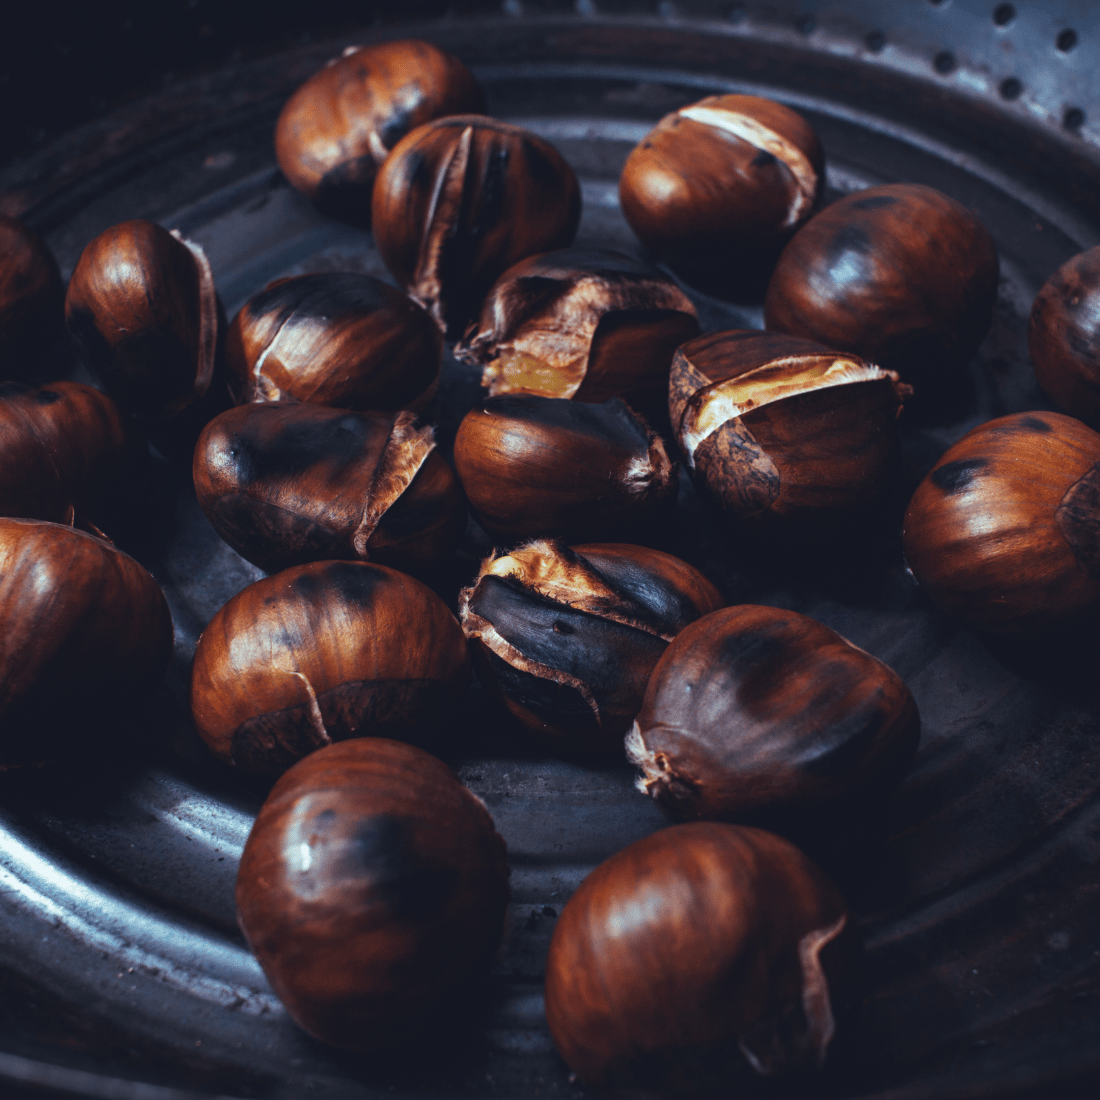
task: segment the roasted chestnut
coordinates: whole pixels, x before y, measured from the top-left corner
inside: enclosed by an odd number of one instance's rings
[[[440,371],[442,338],[428,314],[405,295],[372,276],[348,273],[321,273],[276,280],[242,306],[231,326],[226,346],[231,388],[238,403],[292,399],[340,408],[382,410],[423,407],[435,391]]]
[[[925,383],[939,393],[972,356],[990,327],[997,292],[999,261],[991,235],[970,211],[955,200],[928,186],[898,183],[874,187],[848,195],[823,210],[796,234],[783,251],[768,287],[765,303],[766,328],[805,337],[842,352],[853,353],[886,369],[895,370],[919,391]]]
[[[490,535],[504,545],[538,537],[558,537],[567,542],[626,537],[666,516],[674,505],[678,488],[676,470],[658,436],[617,397],[597,405],[531,395],[498,395],[466,414],[459,427],[453,451],[456,469],[476,518]]]
[[[904,518],[903,543],[905,558],[918,582],[938,605],[971,626],[990,633],[1021,636],[1054,631],[1093,611],[1100,596],[1100,435],[1074,418],[1051,412],[1024,412],[991,421],[970,431],[944,454],[916,490]]]
[[[270,983],[296,1023],[318,1039],[340,1047],[384,1052],[426,1034],[438,1042],[441,1027],[468,1008],[474,986],[484,975],[501,940],[509,892],[505,845],[483,803],[461,784],[447,765],[419,749],[387,739],[373,738],[328,746],[302,761],[279,780],[261,808],[243,850],[236,886],[237,919]]]
[[[395,144],[412,129],[440,116],[483,112],[484,96],[472,73],[456,57],[425,41],[407,39],[366,46],[352,46],[301,85],[284,106],[275,128],[275,152],[280,167],[292,186],[312,199],[323,212],[364,226],[370,223],[371,195],[376,172]]]
[[[206,427],[196,447],[193,468],[197,499],[217,533],[245,558],[269,572],[324,559],[370,560],[415,573],[426,573],[455,550],[466,528],[466,501],[455,474],[436,447],[431,426],[417,427],[413,413],[358,413],[295,402],[240,405],[216,417]]]
[[[639,709],[650,672],[671,639],[690,622],[724,604],[721,594],[698,570],[671,555],[653,549],[623,544],[594,544],[569,547],[558,541],[538,540],[485,561],[474,584],[460,593],[459,616],[477,662],[479,680],[520,724],[552,748],[585,754],[622,753],[622,738]]]
[[[739,520],[771,525],[810,520],[835,523],[874,505],[886,490],[896,449],[895,422],[909,388],[899,384],[897,375],[849,354],[840,354],[807,340],[750,330],[735,330],[697,337],[676,350],[670,374],[669,410],[679,446],[695,476],[724,511]]]
[[[0,518],[0,727],[0,768],[39,763],[89,751],[117,738],[127,715],[154,690],[166,673],[173,647],[172,621],[164,594],[144,567],[103,539],[61,524],[30,519]]]
[[[755,1094],[752,1087],[786,1075],[797,1079],[823,1067],[838,1029],[843,1032],[859,995],[862,949],[858,930],[836,888],[810,860],[786,840],[758,829],[705,821],[666,828],[623,849],[595,869],[568,900],[557,922],[547,958],[545,990],[546,1017],[557,1049],[584,1083],[599,1088],[643,1089],[644,1095],[735,1096]]]
[[[784,242],[812,213],[824,186],[824,152],[812,128],[800,114],[778,103],[752,95],[713,95],[665,116],[628,157],[621,175],[619,193],[623,214],[640,240],[659,257],[690,278],[727,284],[734,294],[761,292]]]
[[[1061,266],[1042,287],[1033,304],[1029,321],[1028,345],[1037,380],[1044,391],[1062,411],[1083,420],[1095,428],[1100,427],[1100,245],[1073,257]]]
[[[684,629],[670,645],[653,671],[639,715],[626,741],[628,758],[642,770],[637,785],[674,818],[826,824],[872,808],[900,783],[916,752],[920,731],[919,713],[907,686],[890,668],[818,621],[795,612],[772,607],[741,605],[712,612]]]
[[[372,213],[374,240],[388,269],[409,294],[428,309],[440,327],[457,336],[481,309],[481,303],[494,281],[516,262],[534,254],[569,246],[577,230],[581,207],[580,187],[572,169],[551,144],[526,129],[478,115],[465,115],[436,120],[411,131],[395,147],[379,171],[373,192]]]
[[[214,755],[251,776],[276,777],[303,756],[332,742],[365,735],[428,742],[451,733],[456,715],[468,692],[469,664],[464,634],[442,599],[422,583],[399,571],[364,562],[324,561],[292,568],[247,586],[216,613],[198,640],[192,672],[191,707],[196,729]]]
[[[61,332],[63,315],[64,289],[56,260],[40,237],[16,218],[0,213],[0,380],[27,380]]]

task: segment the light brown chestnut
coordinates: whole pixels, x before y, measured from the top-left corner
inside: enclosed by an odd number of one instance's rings
[[[357,410],[391,410],[423,407],[437,388],[443,339],[426,312],[401,292],[371,276],[350,273],[318,273],[277,280],[249,300],[234,318],[227,340],[227,357],[231,386],[237,403],[289,399]]]
[[[0,380],[27,380],[62,331],[64,288],[56,260],[40,237],[17,218],[0,213],[0,355]]]
[[[236,888],[238,922],[269,981],[296,1023],[316,1038],[339,1047],[385,1053],[431,1034],[434,1042],[467,1008],[501,941],[509,892],[505,847],[485,807],[441,761],[411,746],[380,737],[329,745],[300,762],[278,781],[261,808],[242,852]]]
[[[516,262],[537,253],[563,248],[571,244],[579,223],[581,200],[577,176],[553,145],[528,130],[477,114],[442,118],[411,131],[394,148],[377,175],[372,202],[374,240],[389,271],[413,298],[425,306],[441,328],[458,337],[480,310],[482,301],[496,279]]]
[[[367,735],[430,743],[451,733],[468,690],[469,661],[463,632],[441,598],[425,585],[405,574],[371,562],[325,561],[295,567],[248,585],[215,614],[198,640],[192,671],[191,704],[196,730],[216,757],[250,775],[265,778],[277,776],[300,758],[329,743]]]
[[[547,959],[545,993],[547,1023],[558,1050],[583,1083],[601,1089],[641,1090],[640,1095],[724,1097],[757,1095],[789,1078],[801,1086],[798,1096],[815,1090],[810,1076],[825,1065],[838,1031],[843,1033],[858,1003],[863,949],[858,929],[837,889],[811,861],[785,839],[757,829],[711,822],[672,826],[630,845],[597,867],[570,898],[556,924]]]
[[[671,640],[687,624],[724,604],[721,594],[698,570],[670,554],[626,544],[586,544],[570,548],[558,541],[536,540],[507,553],[491,556],[484,562],[474,583],[460,594],[459,613],[465,634],[470,640],[480,682],[521,726],[552,749],[587,755],[621,754],[623,736],[640,707],[650,673]]]
[[[653,671],[640,712],[626,742],[628,757],[641,771],[637,786],[673,818],[811,824],[815,829],[858,814],[881,803],[901,781],[916,751],[921,727],[917,707],[906,685],[891,669],[820,622],[795,612],[766,606],[742,605],[716,611],[692,623],[673,640]]]
[[[364,46],[351,46],[302,84],[283,107],[275,128],[275,152],[280,168],[293,186],[313,200],[321,211],[356,224],[369,225],[373,184],[378,169],[396,143],[412,129],[440,116],[483,112],[485,98],[475,78],[459,59],[428,42],[407,39]]]
[[[946,451],[915,492],[905,516],[903,534],[904,557],[917,580],[937,604],[972,627],[991,633],[1020,636],[1052,633],[1094,613],[1100,596],[1100,435],[1074,418],[1051,412],[1025,412],[997,419],[975,428]]]
[[[323,559],[371,560],[416,574],[429,572],[455,550],[465,531],[467,512],[462,486],[436,446],[431,426],[418,426],[412,413],[358,413],[293,401],[241,405],[220,415],[207,425],[196,447],[193,470],[197,499],[217,533],[241,555],[268,572]]]

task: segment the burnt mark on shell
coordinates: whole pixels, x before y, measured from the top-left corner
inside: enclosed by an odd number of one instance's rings
[[[1100,463],[1097,463],[1067,490],[1055,514],[1057,524],[1083,570],[1093,579],[1100,579]]]
[[[366,605],[372,603],[381,589],[391,583],[391,574],[373,567],[359,563],[334,561],[327,564],[319,575],[324,586],[329,590],[335,590],[347,604]]]
[[[248,303],[248,311],[253,318],[268,314],[276,324],[283,324],[293,316],[294,321],[330,321],[343,316],[368,314],[389,307],[395,298],[404,298],[399,292],[371,276],[351,273],[314,273],[287,279],[258,293]]]
[[[857,225],[845,223],[839,226],[833,233],[826,247],[826,259],[830,270],[842,264],[853,254],[861,260],[865,257],[872,256],[875,250],[870,236],[864,229]]]
[[[850,661],[823,662],[817,671],[822,690],[804,707],[807,715],[835,715],[834,719],[813,730],[804,740],[796,762],[799,772],[819,778],[833,777],[843,786],[863,759],[867,757],[891,719],[884,693],[878,688],[858,706],[851,706],[848,699],[849,690],[853,685],[853,670]]]
[[[1048,434],[1052,432],[1053,428],[1048,422],[1037,416],[1024,416],[1019,419],[1018,424],[1020,428],[1032,432],[1043,434]]]
[[[876,210],[889,208],[898,204],[899,200],[896,196],[886,195],[874,195],[853,199],[848,204],[848,208],[854,210]]]
[[[765,167],[770,166],[776,163],[777,159],[774,155],[766,150],[760,149],[751,162],[752,167]]]
[[[416,106],[395,109],[392,115],[379,130],[379,135],[383,145],[387,149],[392,149],[397,142],[408,133],[412,126]]]
[[[962,459],[947,463],[932,471],[930,476],[933,483],[947,494],[957,493],[968,487],[975,477],[988,466],[988,459],[980,458]]]

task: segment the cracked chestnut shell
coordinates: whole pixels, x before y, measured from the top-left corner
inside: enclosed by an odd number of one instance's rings
[[[137,562],[101,538],[61,524],[30,519],[0,518],[0,687],[0,768],[32,764],[84,753],[117,739],[129,713],[149,696],[164,677],[173,649],[172,621],[165,597],[154,578]]]
[[[370,735],[426,743],[452,731],[457,713],[465,700],[469,681],[469,659],[461,627],[439,596],[413,577],[378,564],[344,561],[324,561],[295,567],[248,585],[215,614],[198,640],[192,671],[191,706],[196,729],[216,757],[255,777],[276,777],[303,756],[332,742]]]
[[[412,129],[440,116],[482,112],[485,98],[473,75],[457,57],[425,41],[408,39],[365,46],[351,46],[302,84],[284,105],[275,128],[275,153],[280,167],[292,186],[309,197],[323,212],[356,224],[369,226],[372,189],[378,169],[396,143]]]
[[[371,560],[414,573],[428,573],[455,550],[465,530],[467,510],[461,485],[436,446],[431,426],[416,426],[414,413],[359,413],[294,402],[241,405],[218,416],[206,426],[196,448],[193,469],[197,500],[218,534],[243,557],[269,572],[324,559]]]
[[[485,530],[503,546],[538,537],[558,537],[567,542],[623,538],[661,520],[673,508],[678,488],[676,470],[658,436],[617,397],[596,405],[559,398],[508,394],[492,397],[466,415],[459,426],[454,448],[455,465],[470,505]]]
[[[1022,412],[979,425],[947,450],[914,493],[905,516],[903,531],[904,556],[916,579],[938,605],[972,627],[992,633],[1023,636],[1054,631],[1094,612],[1100,595],[1100,435],[1077,420],[1056,412]]]
[[[0,371],[0,380],[27,380],[61,332],[63,318],[64,288],[56,260],[40,237],[18,219],[0,213]]]
[[[226,352],[231,386],[236,402],[293,400],[356,410],[389,410],[424,407],[436,389],[441,363],[442,337],[425,311],[400,291],[370,276],[352,273],[319,273],[275,280],[240,309],[230,328]]]
[[[474,583],[460,594],[459,616],[477,664],[479,680],[521,725],[550,747],[585,754],[621,753],[623,736],[640,707],[649,675],[670,641],[687,624],[724,604],[721,594],[699,571],[672,555],[644,547],[622,544],[591,544],[569,547],[558,541],[536,540],[509,553],[489,557]]]
[[[242,853],[235,891],[239,925],[269,981],[296,1023],[316,1038],[339,1047],[383,1052],[429,1032],[434,1035],[467,1008],[501,941],[509,892],[505,845],[485,807],[442,762],[417,748],[387,739],[373,738],[330,745],[297,764],[279,780],[261,807]]]
[[[545,989],[546,1017],[559,1053],[585,1084],[599,1088],[641,1089],[645,1094],[738,1097],[777,1077],[803,1077],[823,1067],[838,1028],[843,1030],[859,996],[862,940],[841,896],[824,874],[791,843],[761,830],[711,821],[668,827],[634,843],[596,867],[567,902],[556,924],[547,959]]]
[[[550,143],[523,128],[476,114],[437,119],[413,130],[397,144],[377,175],[372,202],[374,240],[388,269],[412,297],[426,307],[440,327],[457,336],[478,312],[490,286],[513,264],[531,255],[569,246],[579,225],[581,202],[579,184],[571,167]]]
[[[901,782],[919,742],[920,718],[908,687],[889,667],[816,620],[789,610],[742,604],[713,612],[685,628],[664,652],[650,679],[642,707],[626,742],[628,758],[642,770],[637,785],[674,819],[750,820],[821,825],[871,809]]]

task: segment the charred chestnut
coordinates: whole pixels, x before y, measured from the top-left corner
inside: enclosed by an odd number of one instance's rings
[[[1028,412],[1000,418],[975,428],[950,448],[918,487],[905,516],[903,538],[905,558],[916,579],[938,605],[971,626],[994,634],[1018,635],[1054,631],[1093,610],[1100,596],[1100,435],[1074,418],[1051,412]]]
[[[771,607],[742,605],[713,612],[687,627],[670,645],[653,671],[639,715],[627,739],[627,756],[642,770],[637,784],[673,818],[827,823],[874,805],[899,784],[916,751],[921,726],[916,705],[905,683],[888,667],[823,624],[794,612]]]
[[[642,1089],[646,1095],[746,1096],[761,1079],[801,1075],[821,1069],[838,1029],[843,1030],[858,995],[862,948],[858,930],[836,888],[813,863],[788,841],[757,829],[707,822],[669,827],[629,846],[595,868],[566,904],[555,928],[547,960],[545,994],[547,1020],[557,1049],[582,1081],[595,1087]]]
[[[312,199],[322,211],[353,223],[369,226],[372,188],[377,171],[395,144],[412,129],[440,116],[483,112],[484,96],[472,73],[456,57],[425,41],[409,39],[364,46],[352,46],[301,85],[284,106],[275,129],[275,153],[280,167],[292,186]]]
[[[550,143],[522,128],[476,114],[439,119],[416,128],[397,144],[377,175],[372,202],[374,239],[387,268],[411,296],[427,308],[441,328],[458,335],[479,311],[483,299],[495,280],[516,262],[534,254],[569,246],[578,228],[581,205],[579,185],[573,170]]]
[[[431,427],[416,427],[413,413],[358,413],[295,402],[241,405],[222,414],[208,424],[196,447],[193,468],[197,499],[218,534],[241,555],[268,572],[323,559],[371,560],[415,573],[427,572],[455,550],[466,527],[466,503],[459,481],[436,447]]]
[[[426,743],[448,732],[468,690],[469,661],[462,629],[439,596],[414,578],[383,566],[363,562],[327,561],[295,567],[247,586],[216,613],[198,640],[192,672],[191,705],[196,729],[216,757],[256,777],[275,777],[309,752],[335,741],[371,735]]]
[[[117,736],[125,715],[152,692],[166,672],[173,648],[172,622],[166,600],[155,580],[140,564],[102,539],[64,525],[30,519],[0,518],[0,737],[0,767],[34,764],[85,751]]]
[[[700,572],[681,560],[656,550],[625,544],[595,544],[572,547],[543,539],[485,560],[475,583],[460,594],[459,609],[463,629],[472,643],[480,681],[520,724],[552,747],[584,754],[620,753],[623,736],[639,709],[651,670],[673,637],[690,622],[724,604],[721,594]]]
[[[62,329],[64,289],[56,260],[42,240],[18,219],[0,213],[0,371],[0,380],[24,380],[31,376],[42,357],[56,339]]]
[[[280,779],[261,808],[243,851],[236,885],[237,919],[270,983],[297,1024],[320,1040],[345,1048],[384,1051],[430,1029],[432,1036],[457,1011],[467,1011],[472,988],[484,975],[501,940],[509,892],[505,847],[485,807],[442,762],[414,747],[378,737],[328,746],[299,763]]]
[[[485,530],[503,545],[540,537],[558,537],[567,542],[623,537],[655,522],[673,508],[678,488],[675,469],[659,437],[617,397],[596,405],[530,395],[498,395],[467,414],[459,426],[454,451],[456,469],[472,509]]]
[[[372,276],[346,273],[319,273],[277,280],[249,300],[234,318],[226,345],[231,388],[238,403],[292,399],[340,408],[382,410],[423,407],[435,390],[440,370],[442,338],[428,314],[405,295]]]

